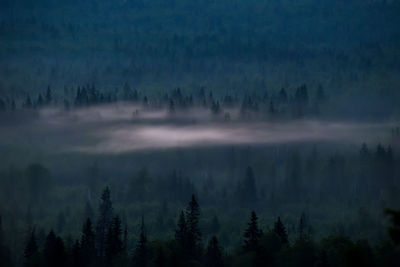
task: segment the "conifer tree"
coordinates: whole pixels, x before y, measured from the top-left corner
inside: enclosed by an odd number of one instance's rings
[[[136,267],[145,267],[147,266],[149,253],[148,251],[147,238],[145,228],[144,219],[142,215],[142,220],[141,225],[139,239],[137,243],[136,247],[133,253],[133,266]]]
[[[96,244],[97,255],[101,257],[105,257],[105,244],[107,231],[110,227],[113,216],[113,212],[112,203],[110,197],[110,191],[107,186],[103,191],[101,198],[101,201],[99,207],[99,212],[98,219],[96,227],[96,233],[95,235],[96,239],[95,246]]]
[[[275,223],[274,228],[274,232],[279,236],[282,243],[283,244],[288,244],[288,238],[285,227],[281,221],[280,217],[278,217],[277,221]]]
[[[205,258],[206,265],[209,267],[223,267],[224,265],[222,255],[222,249],[219,244],[218,240],[216,236],[212,236],[212,237],[209,242],[207,248]]]
[[[24,251],[24,266],[29,267],[39,267],[40,265],[39,251],[38,248],[37,241],[35,233],[35,229],[32,229],[28,238]]]
[[[119,216],[115,216],[113,219],[111,224],[108,229],[106,237],[105,248],[105,257],[106,263],[110,264],[113,260],[115,258],[120,255],[123,251],[123,245],[121,237],[122,233],[121,222]]]
[[[51,104],[52,100],[52,95],[51,91],[50,86],[48,86],[46,92],[45,97],[45,101],[46,105],[47,105]]]
[[[196,199],[194,194],[193,194],[188,206],[186,210],[187,235],[187,244],[190,255],[194,257],[198,256],[196,254],[201,242],[201,232],[199,228],[199,222],[200,210],[199,205]]]
[[[262,231],[259,229],[258,224],[258,218],[255,212],[253,211],[252,210],[250,218],[250,222],[248,223],[248,227],[245,232],[244,235],[245,240],[244,241],[244,245],[243,247],[245,251],[258,251],[259,247],[259,242],[262,236]]]
[[[177,228],[175,231],[175,239],[177,243],[180,248],[186,248],[187,240],[187,232],[188,232],[186,220],[185,215],[183,211],[181,211],[178,221]]]
[[[47,236],[46,239],[43,251],[43,255],[44,265],[46,267],[61,266],[59,267],[64,266],[65,262],[65,249],[64,244],[61,238],[56,236],[53,230],[51,230]]]
[[[82,264],[86,266],[90,266],[95,260],[96,255],[95,244],[95,236],[90,218],[87,218],[87,219],[82,229],[82,234],[80,243],[82,255]]]

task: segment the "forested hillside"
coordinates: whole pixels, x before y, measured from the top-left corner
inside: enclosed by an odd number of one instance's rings
[[[400,152],[400,0],[107,0],[0,0],[0,266],[292,266],[399,266]]]

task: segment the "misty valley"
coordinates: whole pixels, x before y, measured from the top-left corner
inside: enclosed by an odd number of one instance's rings
[[[378,0],[321,1],[313,0],[234,0],[123,0],[55,1],[1,0],[0,5],[0,266],[55,267],[113,266],[158,267],[202,266],[213,267],[265,266],[316,267],[362,266],[400,266],[400,1]]]

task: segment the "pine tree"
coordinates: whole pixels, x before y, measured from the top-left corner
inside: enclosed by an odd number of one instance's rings
[[[35,229],[32,229],[25,247],[24,254],[24,265],[28,267],[36,267],[40,266],[39,252],[35,233]]]
[[[43,98],[41,94],[39,94],[38,97],[36,104],[36,106],[40,108],[41,107],[42,107],[44,103]]]
[[[44,265],[44,266],[48,267],[59,266],[64,266],[65,262],[65,248],[63,242],[61,238],[56,236],[53,230],[51,230],[46,238],[46,240],[43,251]]]
[[[24,108],[32,108],[32,102],[29,94],[28,94],[25,101],[23,105]]]
[[[298,240],[305,241],[309,240],[309,231],[307,223],[307,219],[305,214],[304,211],[301,215],[299,222],[298,229]]]
[[[52,100],[52,96],[50,86],[48,86],[46,92],[45,97],[45,101],[46,105],[47,105],[51,104]]]
[[[99,215],[96,227],[96,235],[95,233],[96,241],[96,248],[98,256],[103,257],[105,256],[105,244],[107,231],[110,227],[113,216],[113,212],[112,203],[110,197],[110,191],[108,187],[106,187],[103,192],[101,198],[101,202],[99,206]]]
[[[118,256],[122,254],[123,250],[123,245],[121,237],[122,233],[121,222],[119,216],[115,216],[111,224],[108,229],[106,237],[105,248],[105,253],[106,263],[110,263]]]
[[[187,240],[187,232],[188,232],[186,220],[185,215],[183,211],[181,211],[178,221],[177,228],[175,231],[175,239],[178,245],[181,249],[186,248]]]
[[[283,244],[288,244],[288,238],[285,227],[281,221],[280,217],[278,217],[277,221],[275,223],[274,228],[274,232],[279,236],[282,243]]]
[[[88,264],[84,264],[82,260],[82,257],[86,256],[84,255],[86,254],[82,253],[80,244],[78,240],[76,240],[72,247],[70,255],[70,264],[74,267],[78,267],[89,266]]]
[[[95,236],[90,218],[87,218],[86,222],[85,223],[82,228],[82,234],[80,243],[82,254],[82,264],[85,266],[90,266],[95,260],[96,255],[95,244]]]
[[[133,253],[133,266],[136,267],[145,267],[149,264],[147,264],[148,260],[148,251],[147,238],[145,228],[144,219],[142,215],[142,220],[141,225],[139,239],[135,249]]]
[[[258,251],[259,247],[259,242],[261,238],[263,232],[259,229],[258,224],[258,218],[255,212],[253,211],[252,210],[250,218],[250,222],[248,223],[248,227],[245,232],[244,235],[245,240],[244,241],[244,245],[243,247],[245,251]]]
[[[199,222],[200,210],[199,205],[196,199],[194,194],[193,194],[186,211],[187,234],[188,249],[191,256],[196,257],[197,251],[200,245],[201,241],[201,232],[199,228]]]
[[[222,249],[219,245],[218,240],[216,236],[212,236],[212,237],[209,242],[207,248],[205,258],[206,265],[209,267],[223,267],[224,265],[222,255]]]

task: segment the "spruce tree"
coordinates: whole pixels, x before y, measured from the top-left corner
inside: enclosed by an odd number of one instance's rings
[[[186,248],[187,240],[187,235],[188,229],[184,212],[182,210],[181,212],[178,221],[177,228],[175,231],[175,239],[177,243],[177,244],[181,249]]]
[[[52,96],[50,86],[48,86],[46,92],[45,97],[45,101],[46,105],[47,105],[51,104],[52,100]]]
[[[223,267],[224,265],[222,255],[222,249],[219,244],[218,240],[216,236],[212,236],[212,237],[209,242],[207,248],[205,258],[206,265],[209,267]]]
[[[192,257],[196,257],[197,251],[199,247],[201,244],[201,232],[199,228],[199,222],[200,210],[199,205],[196,199],[194,194],[193,194],[188,206],[186,210],[187,235],[187,244],[189,252],[190,253]]]
[[[47,236],[46,239],[43,251],[44,266],[47,267],[60,266],[60,267],[64,266],[65,262],[65,249],[64,244],[61,238],[56,236],[53,230],[51,230]]]
[[[136,247],[133,253],[133,266],[136,267],[145,267],[149,264],[147,264],[148,260],[148,256],[149,252],[148,251],[147,238],[145,229],[144,218],[142,217],[139,239],[137,243]]]
[[[274,227],[274,231],[280,238],[282,244],[288,244],[288,238],[285,227],[281,221],[280,217],[278,217],[277,221],[275,223]]]
[[[98,219],[96,227],[96,232],[95,236],[96,238],[95,243],[98,256],[103,257],[105,256],[105,244],[107,231],[110,227],[113,216],[113,212],[112,203],[110,197],[110,191],[107,186],[103,191],[101,198],[101,201],[99,207],[99,212]]]
[[[82,264],[85,266],[90,266],[95,260],[96,255],[95,244],[95,236],[90,218],[87,218],[86,222],[85,223],[82,228],[82,234],[80,243],[82,254]]]
[[[262,236],[262,231],[259,229],[258,224],[258,218],[255,212],[253,211],[252,210],[250,218],[250,222],[248,223],[248,227],[245,232],[244,235],[245,240],[244,241],[244,245],[243,247],[246,252],[249,251],[258,251],[259,247],[259,242]]]
[[[82,253],[80,244],[78,240],[76,240],[72,247],[69,257],[70,257],[69,262],[71,265],[71,266],[76,267],[91,266],[88,264],[84,264],[82,260],[82,257],[85,257],[85,255],[86,254]]]
[[[40,266],[40,262],[39,253],[36,236],[35,233],[35,229],[32,229],[28,238],[24,251],[24,266],[31,267],[36,267]]]
[[[118,256],[122,254],[123,250],[123,245],[121,237],[122,233],[121,222],[119,216],[115,216],[111,224],[108,229],[106,237],[105,248],[105,253],[106,263],[110,263]]]

